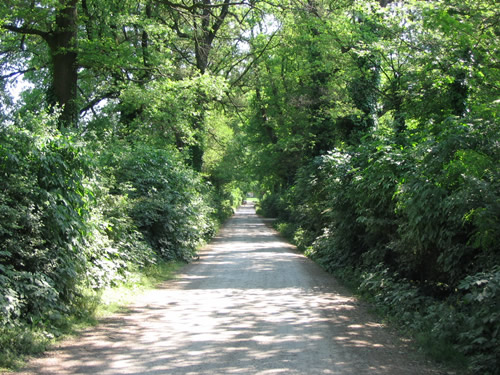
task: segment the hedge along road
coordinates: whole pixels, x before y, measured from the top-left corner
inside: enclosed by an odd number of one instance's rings
[[[23,374],[357,374],[439,374],[439,370],[421,359],[383,326],[375,322],[364,306],[339,286],[335,280],[314,263],[298,253],[293,246],[285,242],[256,215],[253,206],[247,205],[241,207],[222,229],[218,237],[202,252],[200,261],[186,266],[177,278],[138,298],[129,311],[106,320],[99,326],[84,332],[78,339],[65,342],[42,357],[30,362]]]

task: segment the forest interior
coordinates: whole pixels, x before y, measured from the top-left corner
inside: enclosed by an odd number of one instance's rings
[[[34,355],[94,316],[106,289],[133,284],[178,262],[189,262],[251,192],[259,198],[258,214],[276,219],[276,228],[303,252],[371,304],[384,320],[410,337],[433,359],[477,374],[500,374],[500,14],[496,0],[1,0],[0,5],[0,368],[15,369],[26,355]]]

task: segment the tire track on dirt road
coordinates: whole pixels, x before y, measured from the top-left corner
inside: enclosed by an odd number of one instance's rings
[[[256,215],[253,206],[247,205],[241,207],[210,245],[201,252],[201,260],[185,267],[175,280],[169,281],[138,298],[127,313],[119,314],[86,331],[78,339],[65,341],[42,357],[32,360],[21,374],[180,374],[357,374],[419,375],[440,374],[439,370],[421,359],[383,326],[374,320],[363,305],[350,295],[329,275],[283,240]]]

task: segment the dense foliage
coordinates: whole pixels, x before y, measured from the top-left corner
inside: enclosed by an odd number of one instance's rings
[[[32,118],[19,124],[11,125],[0,130],[1,174],[1,259],[1,322],[3,326],[19,319],[35,321],[45,316],[64,312],[66,304],[74,298],[75,288],[85,260],[84,254],[80,250],[85,233],[89,209],[88,191],[83,182],[89,168],[80,145],[73,140],[69,134],[63,135],[56,130],[48,131],[40,130],[43,125],[51,126],[49,118]]]
[[[236,61],[243,65],[249,60],[230,43],[240,32],[228,23],[230,17],[243,25],[254,15],[250,5],[235,6],[227,1],[216,5],[192,5],[129,1],[62,0],[6,2],[0,4],[0,280],[0,367],[12,365],[23,353],[40,351],[46,342],[63,331],[74,317],[85,316],[96,305],[101,289],[127,282],[142,270],[171,261],[191,261],[202,244],[217,232],[218,227],[242,201],[243,187],[221,167],[233,142],[236,113],[227,101],[229,76],[237,66]],[[234,54],[230,61],[220,60],[228,51]]]
[[[500,229],[499,16],[494,1],[422,1],[293,0],[282,1],[19,0],[0,3],[0,349],[0,361],[7,362],[36,339],[57,334],[70,316],[81,313],[87,293],[127,281],[133,272],[167,260],[190,261],[200,245],[212,236],[249,190],[261,194],[261,213],[279,218],[279,227],[308,255],[348,282],[439,357],[451,357],[484,374],[495,373],[499,367]]]
[[[262,61],[256,73],[260,78],[251,102],[252,110],[248,124],[248,145],[254,152],[254,173],[259,174],[263,195],[261,213],[279,218],[278,227],[304,251],[328,270],[343,278],[378,306],[379,310],[413,335],[439,359],[451,359],[463,366],[462,358],[476,373],[497,373],[500,335],[498,273],[500,262],[500,126],[498,114],[499,72],[499,43],[498,15],[491,2],[357,2],[350,4],[310,1],[308,6],[283,19],[283,42]]]
[[[177,260],[190,261],[201,244],[215,233],[219,222],[233,212],[221,207],[223,192],[219,192],[196,172],[186,167],[178,152],[155,148],[141,144],[134,146],[117,142],[108,144],[109,149],[94,153],[88,151],[96,145],[70,131],[59,132],[53,116],[26,117],[0,129],[1,210],[0,287],[0,326],[2,330],[2,361],[9,363],[25,345],[33,345],[33,332],[48,338],[62,330],[68,316],[85,314],[82,298],[89,291],[126,282],[133,271],[162,261]],[[229,204],[230,208],[240,202],[238,193]]]

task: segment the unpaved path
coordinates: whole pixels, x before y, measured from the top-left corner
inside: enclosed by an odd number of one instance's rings
[[[334,279],[284,241],[255,214],[252,206],[243,206],[226,225],[212,244],[202,252],[201,260],[186,267],[176,280],[166,282],[163,286],[140,297],[127,314],[118,315],[87,331],[78,339],[65,342],[42,357],[31,362],[23,374],[232,374],[363,374],[420,375],[440,373],[407,348],[385,328],[373,320],[364,307],[341,288]]]

